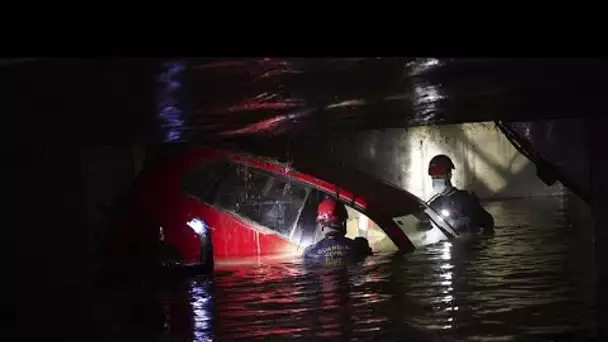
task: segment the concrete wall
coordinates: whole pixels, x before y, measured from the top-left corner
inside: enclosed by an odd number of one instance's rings
[[[519,153],[492,122],[450,125],[423,126],[406,129],[391,129],[343,134],[337,134],[328,141],[328,153],[350,165],[380,177],[387,181],[404,188],[426,200],[431,196],[431,183],[427,173],[428,163],[435,154],[446,154],[452,158],[456,166],[453,181],[457,187],[475,191],[481,199],[494,199],[561,194],[564,188],[558,183],[550,187],[543,183],[536,175],[536,168],[528,159]]]
[[[608,119],[604,118],[597,118],[588,121],[588,128],[587,132],[590,140],[590,152],[593,157],[590,161],[591,181],[591,188],[592,192],[591,201],[591,209],[594,221],[594,238],[595,244],[597,291],[598,296],[597,303],[598,312],[597,321],[597,325],[599,328],[599,341],[608,340],[608,301],[608,248],[605,247],[608,245],[608,180],[606,177],[606,170],[608,167],[608,157],[605,152],[605,141],[604,136],[608,127]]]

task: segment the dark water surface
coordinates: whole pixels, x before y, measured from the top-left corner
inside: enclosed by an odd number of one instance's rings
[[[243,267],[217,272],[212,281],[202,278],[99,290],[91,305],[95,323],[91,327],[88,341],[184,341],[279,340],[428,341],[581,341],[593,338],[595,333],[592,230],[587,207],[572,197],[553,197],[488,203],[487,208],[496,217],[496,235],[449,243],[443,242],[407,256],[373,256],[361,267],[344,270],[311,270],[298,263]]]

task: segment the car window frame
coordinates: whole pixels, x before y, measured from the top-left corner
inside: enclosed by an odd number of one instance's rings
[[[400,250],[399,245],[392,236],[388,233],[383,221],[378,219],[365,207],[361,205],[356,201],[342,195],[337,187],[335,191],[328,190],[310,181],[299,179],[295,176],[265,169],[259,166],[253,165],[245,160],[235,160],[229,157],[217,156],[201,162],[186,174],[182,183],[182,190],[185,194],[194,198],[208,206],[227,213],[236,218],[250,225],[255,229],[264,233],[271,233],[281,237],[295,244],[299,243],[293,239],[302,217],[302,212],[313,190],[319,191],[327,196],[335,198],[344,204],[358,211],[376,224]],[[286,181],[293,183],[300,186],[306,190],[306,194],[290,228],[288,233],[282,233],[270,227],[265,226],[243,215],[227,209],[215,204],[223,183],[230,174],[226,172],[217,172],[208,193],[205,194],[204,198],[191,194],[184,188],[183,184],[189,175],[204,164],[211,164],[219,161],[228,164],[228,169],[241,165],[260,173],[269,177],[281,177]],[[353,194],[353,199],[358,197]],[[307,175],[317,179],[313,175]]]

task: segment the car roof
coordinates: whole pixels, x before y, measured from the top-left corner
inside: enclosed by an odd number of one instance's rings
[[[289,162],[282,162],[274,158],[238,151],[232,151],[203,146],[192,148],[187,154],[198,156],[202,159],[212,157],[223,157],[236,162],[242,163],[268,171],[281,174],[309,184],[338,196],[346,203],[368,212],[372,212],[390,218],[402,216],[423,210],[423,201],[407,191],[387,182],[349,166],[341,165],[333,161],[304,153],[300,153],[291,156]]]

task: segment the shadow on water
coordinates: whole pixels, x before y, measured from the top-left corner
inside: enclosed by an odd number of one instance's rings
[[[181,341],[278,340],[451,341],[455,340],[490,341],[528,340],[537,341],[584,341],[594,338],[594,286],[591,244],[592,235],[587,207],[578,200],[568,196],[489,203],[487,209],[495,215],[497,228],[494,235],[472,238],[451,243],[443,242],[404,256],[373,256],[363,266],[346,269],[311,269],[298,262],[219,270],[212,279],[189,278],[169,282],[128,286],[101,291],[96,299],[97,324],[95,331],[97,341],[138,340]]]

